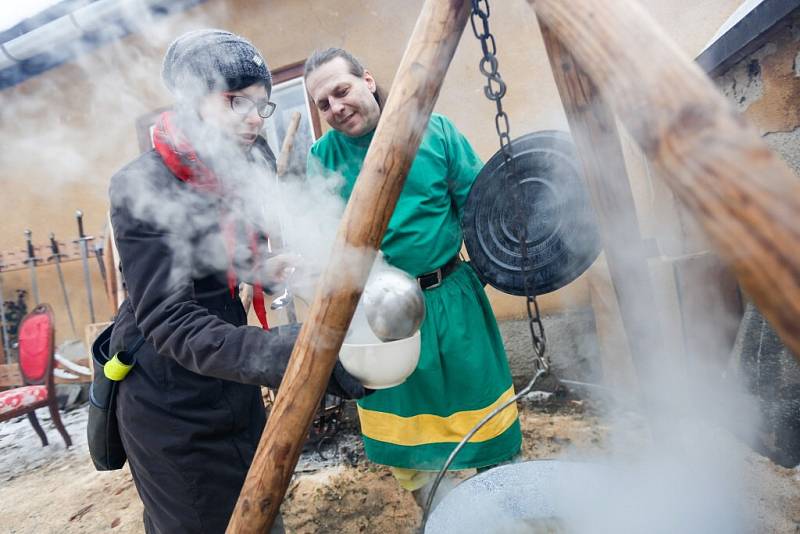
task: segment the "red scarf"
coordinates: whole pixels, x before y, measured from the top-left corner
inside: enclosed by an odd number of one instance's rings
[[[190,142],[176,124],[175,112],[168,111],[161,114],[156,122],[153,134],[154,147],[170,171],[178,178],[199,191],[221,197],[225,195],[222,186],[213,171],[201,161]],[[237,277],[234,269],[233,260],[236,237],[235,226],[231,218],[223,213],[221,227],[229,257],[229,264],[227,279],[232,298],[235,298],[237,287]],[[254,282],[253,308],[264,330],[269,330],[262,283]],[[258,272],[259,263],[258,240],[255,230],[247,229],[248,245],[252,252],[254,260],[253,269]]]

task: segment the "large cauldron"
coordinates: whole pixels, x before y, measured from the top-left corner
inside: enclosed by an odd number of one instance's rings
[[[558,506],[559,496],[570,486],[579,487],[584,491],[591,491],[592,486],[602,486],[602,467],[595,464],[552,460],[539,460],[501,466],[482,473],[465,481],[452,490],[432,512],[425,528],[425,534],[447,534],[456,532],[460,534],[519,534],[523,533],[542,534],[560,534],[568,532],[559,518],[560,513]]]

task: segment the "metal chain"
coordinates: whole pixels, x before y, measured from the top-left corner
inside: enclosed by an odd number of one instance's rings
[[[528,282],[529,260],[527,245],[527,226],[522,215],[522,194],[516,197],[515,213],[519,229],[519,239],[521,246],[523,283],[526,295],[526,305],[534,354],[534,374],[527,386],[488,414],[463,437],[453,450],[435,477],[423,509],[422,530],[424,532],[436,492],[447,470],[467,442],[489,421],[532,390],[537,381],[549,372],[549,364],[546,357],[546,337],[535,292]],[[504,178],[508,184],[514,175],[515,162],[511,142],[508,116],[502,106],[502,100],[507,88],[499,73],[496,55],[496,41],[489,28],[490,7],[487,0],[471,0],[472,6],[471,23],[475,36],[480,40],[483,56],[479,64],[480,71],[487,79],[484,89],[485,96],[496,104],[495,124],[504,160]]]
[[[489,27],[490,8],[488,0],[471,0],[472,8],[470,21],[474,35],[480,42],[483,55],[479,63],[479,70],[486,78],[484,89],[485,96],[496,104],[495,124],[501,150],[504,160],[504,173],[507,184],[514,175],[515,163],[511,142],[509,118],[502,105],[502,100],[508,88],[499,73],[498,66],[496,40]],[[526,296],[526,305],[534,355],[534,371],[547,371],[549,367],[546,356],[546,337],[535,292],[528,282],[529,266],[529,259],[527,243],[527,226],[521,214],[524,213],[521,194],[517,196],[516,209],[519,232],[518,238],[521,246],[523,282]]]
[[[495,125],[504,159],[507,169],[509,164],[513,159],[513,151],[511,146],[510,127],[508,116],[502,107],[502,98],[506,93],[507,87],[498,70],[499,65],[496,55],[496,41],[494,35],[490,32],[489,25],[490,8],[487,0],[472,0],[472,11],[470,20],[474,35],[480,42],[483,55],[479,63],[479,70],[486,78],[486,84],[484,88],[484,95],[491,101],[495,102],[496,106]]]

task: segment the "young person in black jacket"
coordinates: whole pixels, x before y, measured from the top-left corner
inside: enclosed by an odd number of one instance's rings
[[[145,341],[135,355],[136,365],[119,385],[116,410],[120,433],[139,495],[143,501],[145,529],[149,533],[224,532],[266,422],[259,385],[278,387],[298,331],[297,326],[267,329],[262,289],[277,281],[291,258],[265,258],[263,211],[270,211],[263,186],[269,173],[274,171],[275,157],[259,132],[275,107],[269,100],[272,77],[260,52],[244,38],[219,30],[198,30],[181,36],[170,46],[164,58],[162,78],[176,100],[174,109],[160,116],[153,132],[154,149],[142,154],[112,177],[110,188],[111,218],[129,296],[119,309],[111,339],[111,353],[133,346],[141,336]],[[328,391],[348,399],[363,396],[364,389],[337,364]],[[256,286],[254,306],[265,327],[249,326],[237,289],[242,280]]]

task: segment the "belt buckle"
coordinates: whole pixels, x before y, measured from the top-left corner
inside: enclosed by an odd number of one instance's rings
[[[440,268],[432,272],[424,274],[419,278],[426,278],[430,276],[435,275],[436,279],[435,283],[423,288],[425,290],[432,289],[441,286],[443,279],[442,273],[442,269]]]

